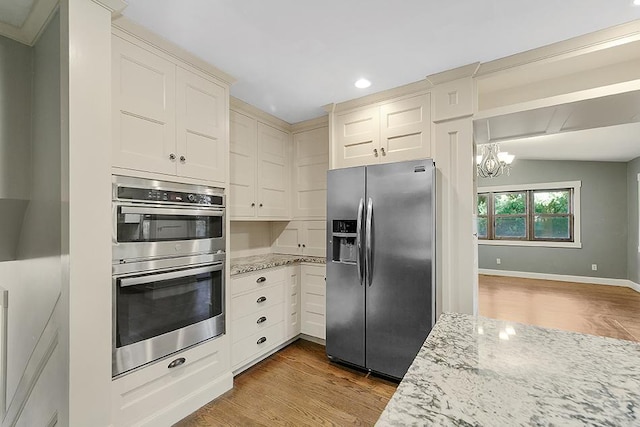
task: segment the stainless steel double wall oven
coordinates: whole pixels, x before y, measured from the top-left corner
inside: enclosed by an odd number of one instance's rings
[[[114,377],[198,343],[223,334],[225,330],[224,284],[225,280],[225,196],[222,189],[118,176],[113,176],[112,188],[113,224],[113,332],[112,373]],[[184,363],[184,358],[171,362],[170,367]]]

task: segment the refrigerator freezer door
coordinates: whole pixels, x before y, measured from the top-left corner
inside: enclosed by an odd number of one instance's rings
[[[356,234],[364,232],[363,219],[365,192],[365,167],[328,170],[327,179],[328,190],[327,213],[326,320],[326,351],[328,356],[363,367],[365,363],[365,324],[364,303],[365,299],[363,247],[358,248],[358,243],[364,240]]]
[[[366,271],[371,273],[366,289],[366,367],[374,371],[398,378],[403,377],[431,329],[434,322],[434,225],[434,168],[432,160],[422,160],[371,166],[367,167],[367,197],[371,199],[372,209],[366,222],[371,222],[370,262]]]

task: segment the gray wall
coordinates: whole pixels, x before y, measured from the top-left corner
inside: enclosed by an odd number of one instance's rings
[[[638,193],[639,189],[638,174],[640,174],[640,157],[628,163],[627,174],[628,202],[628,217],[629,221],[628,232],[628,255],[627,259],[628,265],[628,279],[636,283],[640,283],[640,253],[637,251],[640,245],[639,238],[639,224],[640,220],[639,211],[639,197]]]
[[[17,258],[0,263],[0,286],[8,291],[9,306],[7,328],[7,373],[6,382],[7,402],[11,402],[14,417],[18,412],[14,409],[25,405],[20,420],[4,419],[4,425],[47,425],[53,413],[61,410],[64,397],[64,360],[58,358],[59,346],[52,352],[50,359],[46,360],[48,343],[44,330],[49,323],[55,330],[63,319],[52,314],[61,293],[63,265],[61,253],[61,104],[60,81],[60,20],[57,14],[52,19],[32,49],[0,37],[0,86],[0,115],[0,164],[8,158],[23,170],[8,177],[9,188],[14,194],[0,193],[0,201],[11,201],[8,197],[24,197],[27,204],[19,224],[11,224],[20,232],[17,244]],[[20,149],[24,145],[30,154],[26,160],[14,158],[17,140],[6,141],[2,130],[16,126],[6,120],[19,120],[28,122],[27,138],[19,140]],[[19,92],[3,93],[9,83],[23,86]],[[36,368],[41,362],[45,369],[39,372]],[[19,117],[15,117],[14,107],[20,110]],[[6,220],[0,209],[1,222]],[[7,177],[0,168],[0,176]],[[9,67],[5,61],[14,61]],[[0,247],[4,245],[0,236]]]
[[[479,268],[529,272],[623,279],[627,279],[627,231],[628,227],[627,212],[627,163],[604,162],[551,161],[515,160],[510,177],[506,176],[490,179],[478,179],[478,191],[482,192],[482,187],[492,186],[571,181],[581,181],[581,220],[582,248],[559,248],[479,245]],[[598,271],[592,271],[591,264],[598,264]],[[496,258],[501,258],[501,265],[496,265]]]
[[[30,194],[30,156],[31,118],[32,66],[32,53],[30,48],[7,38],[0,37],[0,219],[0,261],[15,259],[21,225]]]

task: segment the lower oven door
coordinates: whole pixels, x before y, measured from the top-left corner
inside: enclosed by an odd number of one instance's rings
[[[216,262],[211,264],[139,274],[133,273],[114,277],[113,282],[114,291],[113,346],[112,375],[116,376],[208,339],[225,333],[224,292],[224,262]]]

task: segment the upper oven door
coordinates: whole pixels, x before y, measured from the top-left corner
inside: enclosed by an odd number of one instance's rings
[[[119,203],[114,203],[114,235],[113,260],[132,259],[142,259],[160,257],[190,255],[201,253],[208,253],[225,250],[225,208],[183,208],[171,206]]]

